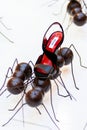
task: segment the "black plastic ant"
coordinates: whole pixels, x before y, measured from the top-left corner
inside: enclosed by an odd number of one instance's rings
[[[65,97],[70,96],[70,98],[71,100],[73,96],[70,94],[65,85],[63,81],[61,76],[61,72],[60,68],[64,66],[62,65],[67,65],[71,63],[72,70],[72,74],[76,89],[78,89],[76,85],[75,78],[74,78],[72,61],[73,59],[73,53],[71,49],[69,48],[73,47],[78,55],[80,59],[80,64],[81,66],[87,68],[84,66],[82,66],[81,62],[81,58],[79,54],[73,45],[71,45],[68,49],[67,47],[61,48],[60,47],[63,41],[64,37],[64,32],[62,27],[60,23],[56,22],[55,22],[51,24],[45,33],[43,39],[42,47],[43,51],[43,54],[39,56],[34,66],[34,64],[33,63],[34,71],[32,71],[32,69],[30,65],[30,61],[32,63],[30,60],[29,63],[19,63],[18,65],[18,60],[16,59],[13,64],[12,69],[11,67],[8,69],[4,83],[1,88],[0,91],[3,88],[6,82],[7,77],[8,79],[8,74],[10,70],[12,70],[11,71],[13,78],[11,76],[11,78],[7,83],[7,88],[0,94],[2,95],[7,89],[13,94],[18,94],[22,92],[23,92],[23,96],[21,98],[12,110],[11,108],[10,111],[11,111],[15,110],[24,97],[25,95],[25,99],[26,103],[22,104],[16,112],[3,126],[4,126],[10,122],[13,118],[19,111],[23,106],[27,104],[32,107],[36,108],[41,115],[40,109],[39,111],[38,107],[40,105],[42,105],[57,128],[58,130],[59,128],[49,113],[47,109],[43,103],[43,100],[44,94],[50,90],[51,104],[54,116],[56,120],[57,121],[54,110],[52,102],[52,93],[51,84],[50,80],[54,80],[54,82],[56,83],[58,90],[58,94],[61,96]],[[61,80],[61,82],[59,82],[65,89],[68,94],[67,95],[63,95],[59,94],[59,88],[57,82],[55,81],[59,76]],[[49,30],[53,25],[58,25],[59,30],[57,29],[52,33],[51,34],[49,38],[46,37]],[[13,73],[13,69],[16,62],[17,62],[17,65],[15,70]],[[27,91],[29,84],[30,84],[32,88],[31,89]]]
[[[72,21],[75,25],[80,26],[82,26],[86,24],[87,20],[87,12],[85,12],[85,9],[87,10],[87,6],[84,0],[69,0],[69,1],[67,5],[67,11],[65,15],[63,22],[63,24],[66,17],[67,12],[68,12],[68,13],[71,17],[70,18],[70,22],[67,28],[71,25]],[[55,1],[50,1],[49,4],[51,2],[52,4],[57,2],[59,2],[55,0]],[[84,9],[83,9],[82,5],[83,3],[83,6],[86,8]],[[58,12],[58,16],[62,11],[62,8],[59,14]]]
[[[79,1],[75,0],[70,0],[70,1],[67,6],[67,11],[72,17],[73,21],[77,26],[81,26],[85,24],[87,21],[87,15],[83,12],[82,7]],[[83,2],[84,2],[84,1],[83,0]]]
[[[59,48],[61,45],[64,39],[64,32],[62,27],[60,23],[56,22],[52,23],[54,24],[51,24],[45,33],[43,38],[43,42],[42,46],[44,53],[41,55],[39,57],[35,65],[34,70],[36,77],[40,78],[41,79],[47,79],[54,80],[54,81],[56,84],[58,88],[58,95],[65,97],[70,96],[71,100],[72,98],[72,97],[68,90],[67,90],[65,85],[62,79],[61,74],[60,67],[61,67],[65,64],[63,63],[68,64],[69,64],[71,59],[73,55],[72,55],[71,55],[73,53],[71,52],[72,53],[69,55],[65,54],[62,56],[62,54],[55,54],[60,52],[56,52],[60,49]],[[69,95],[64,96],[64,95],[59,94],[59,88],[55,80],[56,79],[58,78],[56,77],[60,77],[62,86],[64,87],[68,94]],[[60,27],[60,31],[58,31],[58,30],[52,33],[48,39],[47,40],[46,36],[51,27],[55,25],[59,25],[57,26]],[[63,49],[63,54],[65,50],[66,53],[66,49],[67,48]],[[72,56],[70,58],[70,55]],[[67,59],[64,58],[66,57]],[[74,74],[73,77],[74,79]]]

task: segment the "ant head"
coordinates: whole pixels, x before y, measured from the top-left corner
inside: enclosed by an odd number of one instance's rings
[[[78,1],[74,0],[71,0],[68,5],[67,8],[67,12],[72,15],[72,10],[76,8],[80,8],[81,10],[81,5]]]
[[[27,104],[32,107],[36,107],[40,105],[42,102],[42,98],[43,100],[44,93],[40,87],[36,87],[34,88],[33,88],[26,93],[25,99]]]

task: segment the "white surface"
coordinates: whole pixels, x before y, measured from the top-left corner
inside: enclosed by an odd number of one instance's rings
[[[31,59],[35,64],[35,60],[36,62],[38,56],[42,53],[42,39],[45,32],[49,25],[53,22],[57,21],[62,22],[65,12],[64,8],[67,3],[67,1],[65,4],[63,8],[62,13],[58,15],[54,15],[53,13],[57,13],[57,8],[60,13],[62,4],[58,1],[55,5],[48,7],[49,3],[50,0],[43,0],[45,1],[37,0],[0,0],[0,17],[3,17],[2,20],[6,26],[7,26],[13,29],[11,30],[6,30],[1,24],[0,27],[0,31],[2,32],[12,40],[15,42],[11,43],[6,40],[1,34],[0,37],[0,85],[1,87],[4,80],[6,72],[9,66],[12,66],[13,62],[15,58],[18,58],[19,62],[23,61],[27,62]],[[72,81],[70,66],[63,68],[63,79],[68,89],[76,99],[77,100],[76,102],[73,98],[72,102],[69,98],[63,98],[58,96],[57,93],[55,84],[52,81],[53,97],[53,103],[56,115],[60,122],[59,121],[58,125],[60,128],[60,130],[87,130],[87,127],[85,127],[87,120],[87,69],[81,68],[79,63],[79,59],[75,52],[73,48],[72,48],[74,55],[73,66],[74,64],[74,72],[77,85],[78,86],[80,90],[79,91],[74,88],[73,79]],[[5,130],[9,129],[13,130],[15,129],[17,130],[21,129],[28,130],[28,129],[32,130],[36,129],[45,130],[56,130],[56,128],[45,111],[43,107],[39,107],[43,115],[39,115],[37,111],[27,106],[24,107],[24,111],[25,115],[24,121],[30,122],[32,123],[25,123],[25,126],[23,127],[22,118],[22,111],[20,111],[10,123],[4,127],[2,127],[2,124],[6,122],[11,116],[15,112],[8,112],[8,108],[13,108],[19,99],[19,96],[11,96],[8,98],[5,97],[10,93],[7,92],[1,96],[0,99],[0,130]],[[72,24],[69,29],[67,34],[65,34],[65,40],[62,45],[63,46],[67,45],[65,46],[69,47],[71,43],[72,44],[73,44],[80,54],[82,59],[82,65],[83,63],[86,67],[87,65],[87,24],[79,28],[73,24]],[[53,115],[51,109],[50,103],[49,92],[45,97],[44,102],[52,117],[53,117]],[[68,24],[68,18],[64,21]],[[60,87],[60,91],[62,94],[62,90]],[[19,121],[16,120],[21,120]]]

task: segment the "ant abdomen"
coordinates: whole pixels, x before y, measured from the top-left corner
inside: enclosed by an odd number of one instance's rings
[[[51,84],[50,79],[41,79],[37,77],[35,77],[35,78],[32,85],[34,87],[38,87],[39,86],[44,92],[48,92],[50,90]]]
[[[24,62],[23,62],[19,64],[18,64],[15,70],[16,71],[20,71],[24,73],[25,75],[25,79],[30,78],[32,74],[32,69],[30,65]]]
[[[64,65],[67,65],[71,63],[73,59],[73,53],[71,49],[66,47],[61,48],[59,51],[58,49],[58,54],[56,55],[59,55],[63,57],[64,59],[64,61],[62,60],[63,61],[62,65],[64,63]]]
[[[37,87],[33,88],[26,93],[25,98],[27,104],[32,107],[36,107],[40,105],[41,104],[43,99],[44,93],[40,87]]]
[[[87,16],[82,12],[77,13],[75,16],[74,14],[73,21],[76,25],[81,26],[85,24],[87,20]]]
[[[16,77],[12,77],[12,79],[11,77],[7,83],[7,88],[9,92],[16,95],[16,94],[20,94],[24,89],[25,86],[24,85],[23,80],[19,79],[21,78]]]

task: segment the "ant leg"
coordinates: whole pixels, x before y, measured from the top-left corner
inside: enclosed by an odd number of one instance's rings
[[[41,115],[41,114],[40,110],[36,107],[36,108],[40,115]]]
[[[24,125],[24,107],[22,107],[22,115],[23,127]],[[22,104],[24,104],[23,101],[23,97],[21,101],[22,101]],[[22,93],[21,96],[23,96]]]
[[[3,26],[5,28],[8,30],[11,30],[11,28],[9,28],[3,23],[1,19],[3,18],[1,16],[0,18],[0,22]]]
[[[87,6],[84,0],[82,0],[85,7],[87,8]]]
[[[87,126],[87,123],[86,123],[83,129],[84,130],[86,130]]]
[[[76,89],[79,90],[79,88],[77,87],[74,75],[73,70],[73,64],[71,60],[71,67],[72,75],[74,83]]]
[[[71,94],[70,95],[70,91],[69,94],[65,96],[60,94],[59,91],[59,87],[57,83],[56,83],[58,94],[58,95],[63,97],[67,97],[71,95],[71,96],[76,102],[76,98]],[[64,87],[62,83],[57,79],[56,80]],[[63,81],[63,83],[64,83],[64,82]]]
[[[6,123],[1,126],[3,126],[7,125],[15,116],[21,109],[25,104],[26,106],[26,103],[25,103],[20,106],[22,107],[19,107],[19,108],[14,114]]]
[[[18,61],[17,57],[14,61],[12,67],[12,71],[16,63],[18,66]]]
[[[61,76],[62,75],[59,76],[61,81],[63,85],[63,86],[68,94],[68,96],[70,96],[71,101],[72,99],[71,94],[70,94],[65,85]]]
[[[8,75],[10,70],[12,75],[13,73],[13,68],[16,62],[18,65],[18,61],[17,58],[16,58],[12,66],[13,67],[9,67],[6,74],[4,82],[1,88],[0,87],[0,92],[5,85],[7,78],[9,78]]]
[[[40,104],[42,105],[49,116],[51,120],[57,128],[59,130],[60,130],[60,129],[54,121],[47,109],[43,103]]]
[[[9,42],[13,43],[15,43],[11,40],[5,35],[0,31],[0,33],[3,37],[9,41]]]
[[[14,111],[22,100],[24,96],[25,92],[17,103],[14,108],[8,110],[10,111]]]
[[[72,17],[70,17],[68,25],[65,30],[66,31],[66,35],[67,33],[69,28],[73,22]]]
[[[63,95],[59,93],[59,87],[55,79],[54,81],[57,87],[57,91],[59,96],[61,96],[61,97],[67,97],[70,96],[70,93],[68,92],[68,95]],[[65,88],[65,87],[64,87],[65,85],[64,83],[63,84],[61,83],[61,85]],[[64,86],[63,85],[64,85]],[[72,98],[71,99],[72,99]]]
[[[7,73],[5,77],[4,82],[1,88],[0,87],[0,91],[1,91],[5,84],[8,77],[9,72],[10,70],[12,75],[13,73],[12,68],[10,66],[7,71]]]
[[[0,94],[0,96],[7,90],[6,88],[5,90],[3,90]]]
[[[80,66],[86,69],[87,69],[87,67],[83,65],[82,64],[81,57],[79,53],[76,49],[74,45],[72,43],[69,48],[73,47],[73,48],[77,54],[79,58],[80,64]]]
[[[54,116],[55,119],[58,123],[59,121],[56,117],[53,105],[52,98],[52,88],[50,86],[50,100],[51,98],[50,102],[51,100],[51,105]]]

